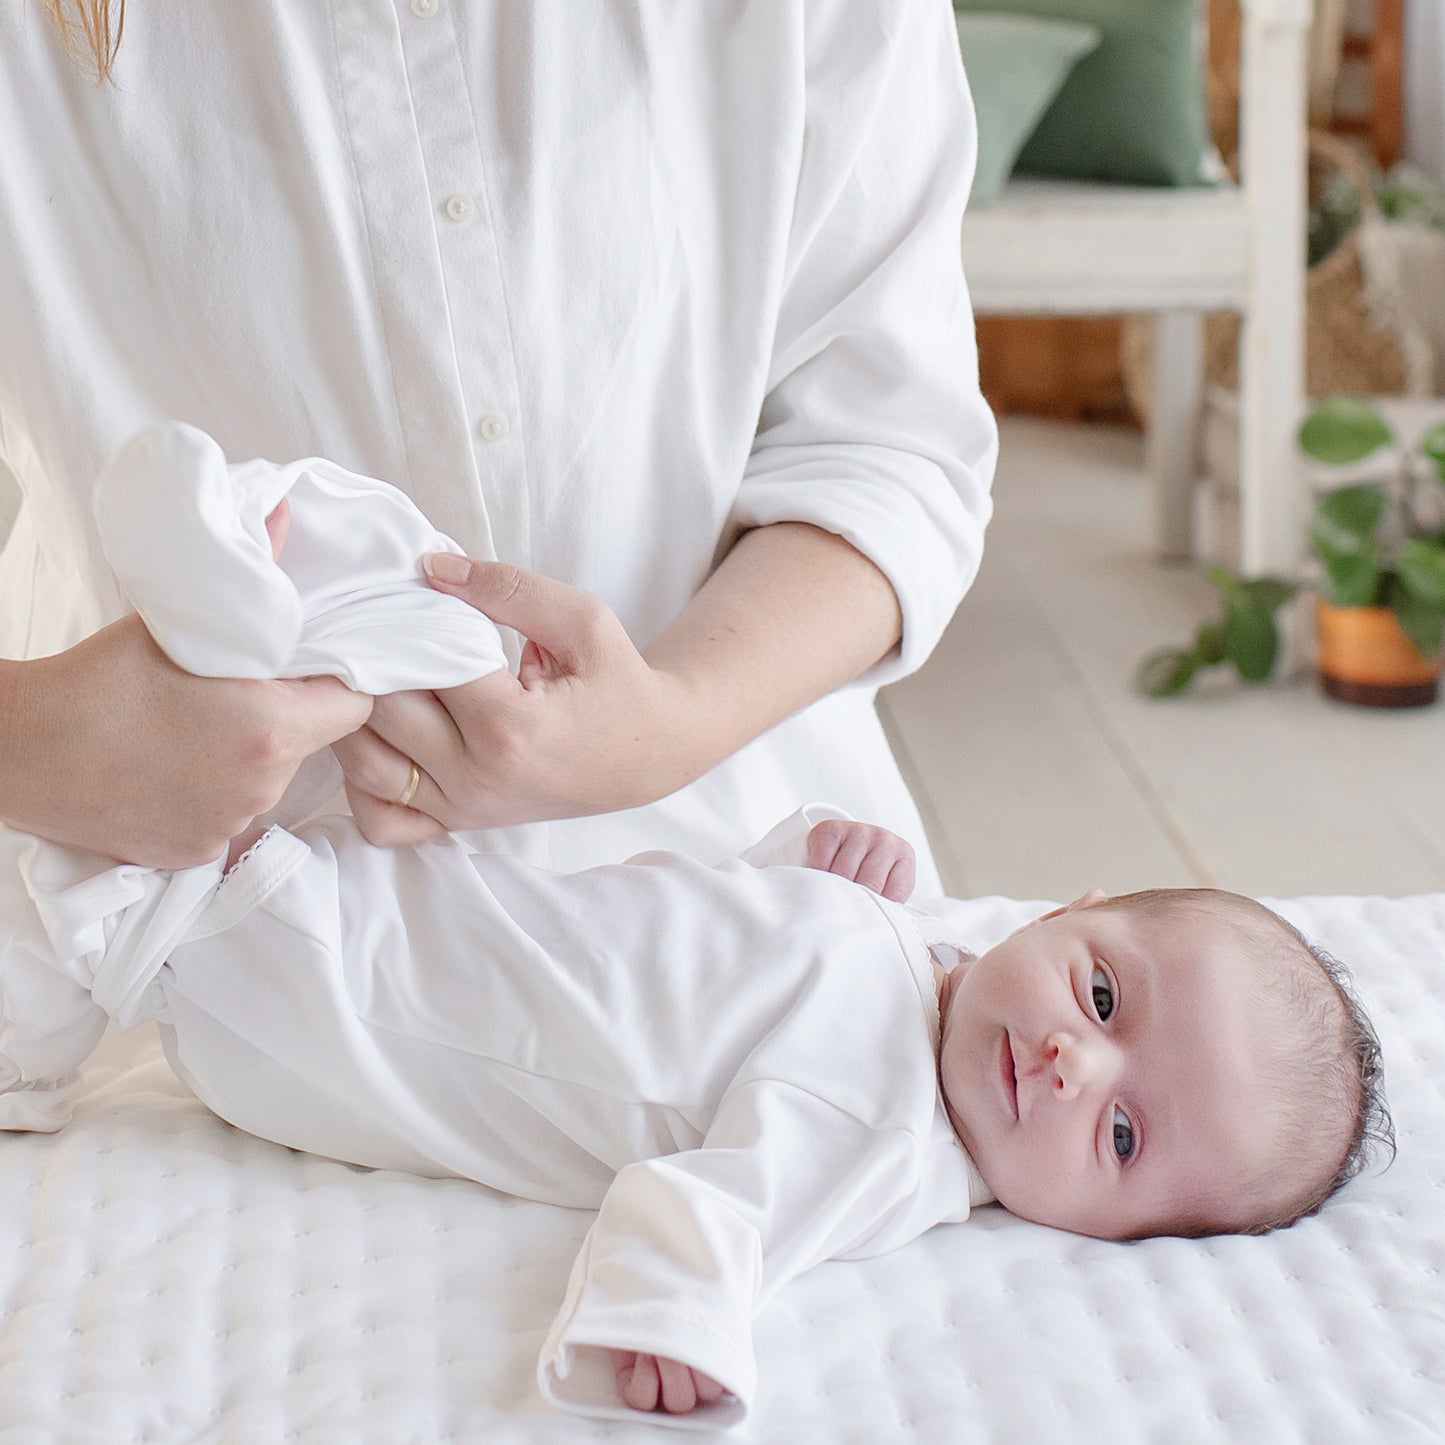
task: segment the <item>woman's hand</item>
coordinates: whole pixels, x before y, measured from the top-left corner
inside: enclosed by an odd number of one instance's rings
[[[715,1403],[725,1392],[723,1386],[711,1377],[682,1363],[665,1357],[622,1350],[612,1350],[618,1390],[623,1402],[635,1410],[652,1412],[659,1409],[674,1414],[688,1413],[698,1406]]]
[[[61,654],[13,666],[16,684],[3,709],[0,805],[6,822],[67,844],[153,867],[176,868],[210,861],[257,815],[276,805],[304,757],[364,723],[372,701],[331,678],[266,681],[200,679],[174,666],[133,613]]]
[[[906,840],[881,827],[848,820],[828,819],[814,826],[808,834],[808,867],[830,872],[857,882],[893,901],[905,902],[913,891],[916,869],[914,848]]]
[[[398,694],[378,700],[370,727],[337,747],[358,824],[374,843],[412,843],[456,829],[583,815],[646,804],[674,792],[783,719],[871,667],[898,642],[902,620],[897,599],[883,572],[842,538],[807,524],[779,522],[745,532],[675,619],[639,652],[610,608],[591,594],[513,566],[444,555],[430,559],[432,583],[528,638],[517,678],[501,674],[446,692]],[[421,771],[411,791],[412,759]]]
[[[459,828],[485,827],[609,811],[652,800],[686,784],[714,760],[689,751],[689,701],[683,684],[643,659],[614,613],[592,594],[509,565],[471,561],[462,583],[433,582],[527,637],[517,676],[502,672],[444,692],[406,692],[378,698],[367,727],[335,745],[358,826],[371,842],[411,844]],[[408,806],[399,806],[410,782],[412,759],[421,772]]]

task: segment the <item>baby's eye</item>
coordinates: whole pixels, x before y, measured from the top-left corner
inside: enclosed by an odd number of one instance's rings
[[[1096,967],[1091,976],[1091,992],[1094,1009],[1100,1021],[1107,1021],[1113,1013],[1115,1005],[1113,989],[1106,974],[1102,968]]]
[[[1135,1149],[1134,1133],[1132,1125],[1122,1110],[1115,1107],[1113,1119],[1113,1146],[1117,1157],[1122,1161],[1126,1161],[1132,1157]]]

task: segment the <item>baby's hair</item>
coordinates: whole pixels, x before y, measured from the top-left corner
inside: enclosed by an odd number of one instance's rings
[[[1287,1177],[1292,1164],[1302,1164],[1298,1186],[1282,1199],[1271,1199],[1257,1181],[1253,1212],[1226,1222],[1214,1213],[1171,1222],[1168,1232],[1192,1236],[1222,1233],[1263,1234],[1315,1213],[1343,1184],[1380,1160],[1386,1166],[1395,1156],[1394,1129],[1386,1102],[1380,1043],[1343,966],[1283,918],[1255,900],[1218,889],[1154,889],[1107,899],[1100,907],[1174,914],[1192,913],[1232,924],[1259,950],[1255,975],[1263,995],[1283,1001],[1293,1025],[1285,1057],[1272,1061],[1284,1103],[1288,1136],[1305,1142],[1318,1134],[1320,1117],[1334,1115],[1344,1139],[1326,1162],[1281,1160],[1280,1177]]]

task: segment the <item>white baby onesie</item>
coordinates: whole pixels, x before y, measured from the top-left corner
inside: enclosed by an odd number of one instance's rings
[[[458,549],[396,488],[321,460],[229,465],[214,440],[192,427],[170,422],[139,433],[110,460],[96,484],[95,506],[102,542],[122,590],[140,612],[157,643],[178,665],[200,675],[260,678],[330,674],[367,693],[457,685],[507,665],[499,630],[475,609],[426,585],[419,568],[425,553]],[[0,1128],[52,1131],[67,1122],[76,1070],[100,1040],[109,1014],[128,1027],[141,1016],[141,1000],[170,948],[215,891],[223,863],[164,874],[0,829]],[[334,795],[342,776],[328,749],[306,762],[304,780],[290,792],[294,812]],[[264,520],[284,496],[290,501],[291,525],[280,563],[274,562]]]
[[[732,1395],[693,1421],[713,1427],[744,1419],[755,1389],[752,1319],[783,1282],[824,1259],[884,1253],[989,1198],[949,1125],[937,1086],[938,1008],[928,945],[933,921],[834,875],[796,866],[754,866],[802,854],[801,839],[826,810],[797,814],[742,860],[711,866],[666,852],[568,875],[446,843],[392,851],[366,846],[349,819],[324,819],[293,833],[273,829],[226,879],[156,978],[148,1004],[176,1072],[212,1110],[246,1130],[296,1148],[371,1166],[474,1179],[512,1195],[601,1211],[584,1243],[539,1363],[540,1388],[555,1404],[592,1415],[622,1415],[607,1346],[680,1358],[725,1383]]]

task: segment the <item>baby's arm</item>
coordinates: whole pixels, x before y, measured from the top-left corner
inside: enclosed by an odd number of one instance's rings
[[[912,893],[915,880],[915,855],[912,846],[904,839],[879,826],[834,817],[818,823],[808,832],[808,867],[834,873],[857,882],[893,901],[904,902]]]
[[[917,1144],[911,1132],[864,1123],[807,1088],[757,1078],[730,1091],[700,1148],[626,1165],[615,1178],[577,1258],[567,1292],[538,1362],[543,1395],[560,1408],[621,1419],[662,1402],[660,1420],[706,1408],[712,1424],[722,1428],[746,1419],[756,1388],[757,1367],[752,1340],[754,1315],[783,1283],[819,1262],[854,1248],[909,1188],[917,1168]]]

